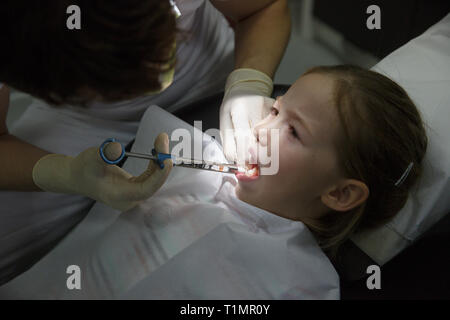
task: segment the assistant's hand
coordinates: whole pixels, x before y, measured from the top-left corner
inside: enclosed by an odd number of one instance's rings
[[[81,194],[106,204],[116,209],[123,211],[130,209],[151,196],[161,187],[167,178],[173,164],[171,159],[166,159],[162,170],[154,161],[150,161],[146,171],[137,177],[133,176],[118,166],[106,164],[101,158],[98,147],[92,147],[73,157],[57,154],[50,154],[40,159],[33,168],[33,179],[36,185],[45,191],[61,193],[70,193]],[[167,134],[161,132],[155,140],[154,145],[157,152],[169,153],[169,144]],[[109,143],[104,151],[108,158],[115,154],[120,155],[122,146],[118,143]]]
[[[270,77],[259,71],[252,69],[237,69],[228,76],[224,97],[220,110],[220,131],[225,157],[230,161],[242,164],[249,158],[248,151],[248,147],[255,143],[255,138],[252,132],[252,128],[270,112],[270,108],[275,101],[269,97],[273,89],[273,83]]]

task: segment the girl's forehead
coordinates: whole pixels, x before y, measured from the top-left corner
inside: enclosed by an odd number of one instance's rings
[[[290,88],[282,99],[284,103],[289,105],[290,108],[293,108],[311,121],[320,122],[333,118],[336,111],[334,106],[333,95],[333,90],[334,84],[332,78],[319,74],[309,74],[299,78]]]
[[[332,78],[328,76],[316,73],[311,74],[303,75],[292,85],[288,92],[290,98],[294,99],[298,99],[305,102],[309,102],[309,104],[318,105],[323,105],[332,102],[334,83]]]
[[[295,82],[281,99],[282,104],[298,114],[306,123],[311,130],[314,137],[314,142],[323,145],[333,144],[340,131],[340,124],[336,107],[333,98],[334,83],[332,78],[325,75],[312,73],[302,76]]]

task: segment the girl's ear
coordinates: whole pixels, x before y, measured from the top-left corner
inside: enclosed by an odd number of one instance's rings
[[[347,211],[352,209],[360,205],[365,201],[366,201],[369,195],[369,190],[365,183],[358,180],[352,179],[346,179],[341,182],[329,190],[324,194],[321,197],[322,202],[331,209],[338,211]]]

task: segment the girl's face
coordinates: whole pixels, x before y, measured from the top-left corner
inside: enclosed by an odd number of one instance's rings
[[[253,180],[238,177],[239,182],[236,188],[236,194],[241,200],[286,218],[297,220],[315,219],[328,212],[329,208],[321,200],[322,196],[331,190],[341,177],[339,172],[336,147],[340,129],[336,110],[332,103],[333,81],[330,77],[314,73],[300,77],[290,88],[285,95],[277,98],[268,116],[255,126],[254,133],[257,141],[256,150],[249,151],[257,156],[259,164],[263,158],[261,151],[270,151],[276,142],[266,133],[273,129],[279,129],[279,169],[275,175],[259,175],[257,179]]]

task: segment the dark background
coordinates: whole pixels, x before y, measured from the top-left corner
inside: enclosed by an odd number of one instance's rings
[[[331,1],[327,0],[316,0],[314,6],[314,16],[318,18],[322,21],[336,30],[344,34],[346,39],[355,45],[371,53],[375,56],[381,59],[413,38],[419,35],[432,25],[444,17],[450,10],[450,0],[396,0],[386,1],[350,0]],[[366,13],[367,7],[371,5],[379,5],[381,13],[381,29],[376,29],[370,30],[366,28],[366,20],[371,15]]]

